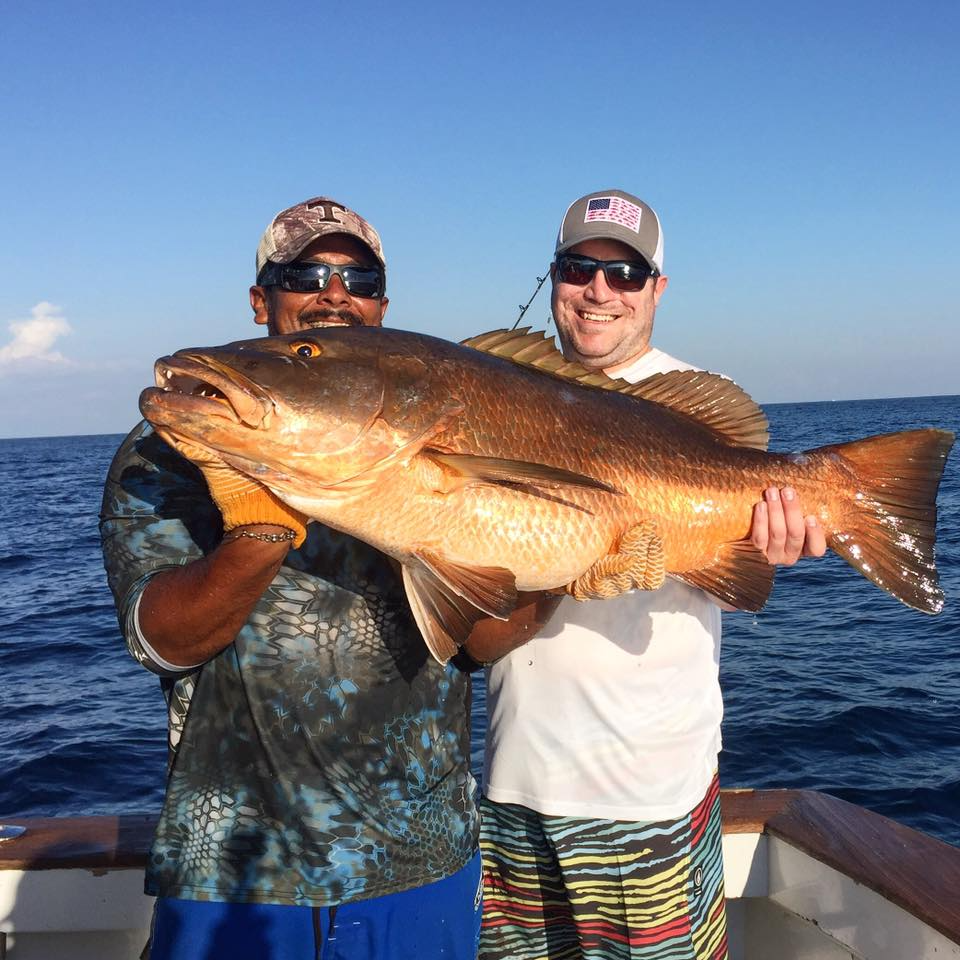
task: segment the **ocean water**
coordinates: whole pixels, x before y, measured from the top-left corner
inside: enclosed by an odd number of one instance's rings
[[[773,597],[761,613],[725,615],[721,677],[726,703],[721,779],[724,786],[801,787],[825,790],[960,846],[960,453],[952,452],[940,490],[937,561],[948,604],[940,615],[931,618],[895,602],[833,555],[779,571]],[[165,706],[156,680],[126,655],[102,569],[96,521],[103,481],[120,436],[0,440],[0,818],[156,811],[161,803],[165,762]],[[878,433],[929,425],[960,432],[960,396],[767,406],[774,450],[797,450]],[[475,674],[473,761],[479,769],[485,724],[482,674]]]

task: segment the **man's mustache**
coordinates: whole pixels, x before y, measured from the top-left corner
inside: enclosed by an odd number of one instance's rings
[[[326,308],[304,310],[298,315],[298,319],[305,324],[311,324],[335,321],[356,325],[363,325],[363,320],[360,315],[352,311]]]

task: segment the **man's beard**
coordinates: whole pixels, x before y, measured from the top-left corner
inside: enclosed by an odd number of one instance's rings
[[[347,310],[338,310],[326,308],[308,308],[298,314],[297,319],[306,326],[320,326],[330,323],[343,323],[353,325],[363,325],[363,318],[355,312]]]

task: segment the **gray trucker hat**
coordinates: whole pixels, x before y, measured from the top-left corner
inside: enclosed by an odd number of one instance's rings
[[[605,190],[592,193],[580,198],[570,205],[562,221],[557,239],[555,254],[559,254],[579,243],[591,239],[611,239],[620,241],[634,249],[661,274],[663,269],[663,237],[659,219],[654,210],[637,197],[619,190]]]

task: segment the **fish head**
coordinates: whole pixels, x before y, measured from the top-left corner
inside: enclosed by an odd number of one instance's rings
[[[233,343],[219,347],[186,349],[158,360],[155,367],[156,386],[143,391],[139,403],[144,416],[170,443],[199,447],[278,493],[302,495],[305,489],[330,488],[362,482],[385,465],[413,455],[449,416],[454,407],[431,380],[426,360],[403,350],[385,331],[363,328],[332,327]]]

